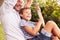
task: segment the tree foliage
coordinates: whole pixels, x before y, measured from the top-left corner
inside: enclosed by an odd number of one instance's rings
[[[46,22],[50,20],[52,20],[56,22],[59,27],[60,27],[60,6],[58,5],[56,0],[38,0],[40,8],[41,8],[41,11],[45,21]],[[30,20],[34,21],[37,21],[38,19],[37,10],[36,12],[35,5],[35,0],[34,1],[31,8],[32,10],[32,19]]]

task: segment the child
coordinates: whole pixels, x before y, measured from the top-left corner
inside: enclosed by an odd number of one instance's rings
[[[31,13],[31,9],[26,7],[27,8],[22,8],[19,13],[19,14],[21,17],[22,18],[20,23],[20,27],[24,34],[26,39],[28,39],[32,38],[32,40],[51,40],[52,34],[53,34],[59,38],[60,38],[60,30],[56,24],[56,23],[52,21],[48,21],[45,26],[46,27],[42,28],[41,33],[39,33],[41,26],[43,22],[42,18],[38,20],[37,24],[36,22],[34,22],[30,21],[31,17],[32,17]],[[40,10],[39,7],[36,6],[36,10],[37,8],[38,13],[40,13],[39,10]]]

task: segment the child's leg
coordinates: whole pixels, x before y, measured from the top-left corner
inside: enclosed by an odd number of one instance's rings
[[[60,30],[55,22],[51,21],[47,22],[46,26],[43,28],[49,33],[51,33],[60,38]]]
[[[60,39],[56,36],[52,36],[52,40],[58,40]]]

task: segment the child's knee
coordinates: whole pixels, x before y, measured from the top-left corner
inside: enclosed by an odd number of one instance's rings
[[[49,21],[46,23],[46,27],[48,27],[52,29],[54,28],[55,22],[53,21]]]
[[[55,21],[49,21],[45,24],[48,26],[52,26],[54,22]]]
[[[46,22],[49,24],[56,23],[54,21],[50,21]]]
[[[53,21],[48,21],[47,24],[51,26],[53,26],[57,24]]]

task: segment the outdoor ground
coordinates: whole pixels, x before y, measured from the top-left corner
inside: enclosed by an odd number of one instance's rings
[[[0,25],[0,40],[4,40],[4,34],[3,29],[1,23]],[[1,5],[3,1],[4,0],[0,0],[0,7]]]
[[[4,34],[3,29],[1,23],[0,25],[0,40],[4,40]]]

